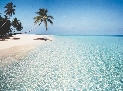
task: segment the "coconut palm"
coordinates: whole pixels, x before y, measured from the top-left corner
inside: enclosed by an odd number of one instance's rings
[[[3,19],[1,15],[0,16],[0,21],[4,20]]]
[[[23,28],[22,24],[23,23],[19,22],[17,28],[16,29],[17,31],[21,31]]]
[[[12,33],[13,31],[12,31],[13,29],[12,28],[14,27],[15,30],[20,31],[23,29],[22,24],[21,22],[19,22],[19,20],[17,20],[17,18],[15,18],[12,22],[10,21],[10,17],[15,14],[15,9],[14,8],[17,6],[13,5],[13,3],[11,2],[7,4],[6,5],[4,8],[6,8],[6,10],[4,12],[6,15],[4,15],[4,18],[3,17],[1,17],[1,15],[0,15],[0,35],[2,37],[2,36],[6,36],[6,35],[12,35]],[[14,26],[12,27],[12,26]],[[1,14],[1,13],[0,13]]]
[[[14,18],[13,22],[12,20],[12,25],[15,29],[18,25],[20,20],[17,20],[17,18]]]
[[[13,9],[17,6],[13,5],[13,3],[11,2],[7,4],[5,5],[7,6],[3,7],[7,9],[3,12],[7,13],[5,14],[8,15],[9,17],[15,14],[15,9]]]
[[[46,32],[48,28],[47,26],[47,22],[48,22],[52,23],[50,24],[53,25],[53,23],[51,19],[54,19],[53,16],[48,15],[50,16],[47,15],[48,10],[43,8],[44,9],[39,9],[39,11],[35,13],[39,15],[38,16],[34,17],[35,22],[34,23],[36,24],[40,22],[42,22],[38,25],[40,25],[43,21],[46,28]]]
[[[3,12],[7,14],[5,15],[10,18],[10,16],[14,15],[15,13],[15,9],[13,9],[17,6],[13,5],[13,3],[11,2],[7,4],[5,5],[7,6],[3,7],[7,9]],[[6,22],[6,20],[2,25],[1,27],[0,25],[0,28],[4,26]]]
[[[18,21],[21,21],[16,18],[14,18],[13,22],[12,20],[12,25],[17,31],[21,31],[23,28],[22,23]]]
[[[1,27],[0,28],[0,32],[2,33],[6,33],[10,30],[7,30],[10,28],[7,28],[11,26],[11,22],[10,21],[7,17],[8,16],[4,15],[4,18],[0,16],[0,26],[3,26]],[[4,27],[3,25],[4,22]],[[6,23],[5,24],[5,22],[6,22]]]
[[[2,23],[6,22],[4,25],[5,26],[0,27],[0,39],[1,37],[3,41],[5,39],[2,37],[5,37],[7,33],[11,32],[10,25],[11,27],[11,21],[9,20],[8,19],[6,15],[4,18],[0,16],[0,26],[4,24]]]

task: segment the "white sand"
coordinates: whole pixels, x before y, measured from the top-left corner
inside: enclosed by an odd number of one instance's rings
[[[0,50],[6,49],[9,48],[16,46],[25,45],[26,44],[35,43],[39,41],[41,43],[46,42],[43,40],[35,40],[33,39],[40,38],[44,38],[44,37],[52,40],[52,37],[49,35],[42,35],[28,34],[19,34],[17,35],[12,35],[14,36],[9,38],[11,39],[6,39],[6,41],[0,41]],[[21,38],[19,39],[13,40],[15,39],[12,38]]]
[[[6,39],[6,41],[0,41],[0,67],[4,66],[5,65],[10,64],[17,61],[22,58],[27,56],[30,51],[37,47],[37,46],[47,42],[54,39],[53,38],[51,35],[42,35],[26,34],[19,34],[17,35],[12,35],[14,36],[9,39]],[[44,40],[33,40],[37,38],[44,38],[51,39],[46,41]],[[21,39],[14,40],[12,39],[15,38],[19,38]]]

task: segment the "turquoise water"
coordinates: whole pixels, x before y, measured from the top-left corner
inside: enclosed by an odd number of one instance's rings
[[[20,61],[4,66],[0,68],[0,91],[54,91],[123,91],[123,37],[121,36],[53,36],[55,37],[53,41],[52,42],[48,42],[44,45],[41,45],[34,50],[29,52],[28,56],[25,57],[20,59]],[[13,58],[10,60],[18,60]],[[0,59],[3,60],[5,59]]]

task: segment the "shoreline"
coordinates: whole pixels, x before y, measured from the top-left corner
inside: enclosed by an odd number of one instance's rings
[[[16,35],[12,35],[14,36],[9,38],[11,39],[5,39],[5,41],[0,41],[0,50],[6,49],[9,48],[16,46],[25,45],[26,44],[38,42],[38,41],[43,42],[44,40],[42,38],[46,39],[45,38],[52,40],[52,38],[53,40],[52,35],[42,35],[28,34],[18,34]]]
[[[0,67],[4,66],[5,65],[10,64],[14,62],[16,62],[21,59],[27,56],[30,51],[31,51],[38,46],[44,44],[48,42],[51,42],[49,41],[54,39],[53,38],[53,36],[49,35],[29,35],[25,34],[27,35],[17,35],[13,37],[10,39],[7,40],[9,41],[0,41],[0,45],[2,45],[0,48]],[[49,40],[45,41],[46,40],[33,40],[36,38],[42,38],[45,37],[49,39]],[[21,38],[18,40],[13,40],[11,39],[16,37],[17,38]],[[28,38],[26,39],[23,38]],[[7,45],[4,44],[9,44]]]

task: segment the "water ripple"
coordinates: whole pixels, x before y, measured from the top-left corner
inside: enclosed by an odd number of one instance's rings
[[[19,58],[20,61],[12,63],[13,64],[7,65],[6,65],[0,68],[0,90],[3,91],[7,91],[7,90],[11,91],[15,90],[20,91],[122,91],[123,89],[123,51],[123,45],[122,47],[123,41],[120,42],[122,43],[117,42],[119,37],[112,39],[108,38],[109,39],[105,38],[85,37],[67,37],[63,36],[65,37],[58,37],[53,41],[44,45],[42,45],[38,47],[34,50],[29,52],[28,56],[21,58]],[[8,62],[12,60],[17,60],[17,54],[15,58],[10,56],[5,59],[1,59],[4,61]]]

